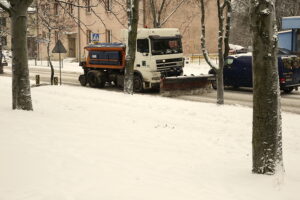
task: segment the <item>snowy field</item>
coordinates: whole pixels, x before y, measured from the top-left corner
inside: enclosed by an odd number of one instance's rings
[[[0,200],[203,200],[300,200],[300,174],[300,115],[283,113],[284,162],[286,173],[273,176],[255,175],[251,173],[251,139],[252,109],[240,106],[224,106],[179,100],[150,95],[126,95],[122,93],[84,87],[60,86],[45,86],[32,88],[34,112],[11,111],[11,79],[0,76]]]

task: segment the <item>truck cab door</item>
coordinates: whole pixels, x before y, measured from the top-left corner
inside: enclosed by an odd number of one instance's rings
[[[150,50],[149,39],[147,38],[143,39],[137,39],[137,43],[136,56],[134,69],[139,71],[143,71],[146,69],[148,69],[149,71],[150,65]]]

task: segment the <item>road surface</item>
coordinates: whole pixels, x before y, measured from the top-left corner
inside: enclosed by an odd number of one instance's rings
[[[240,105],[250,107],[252,107],[252,91],[249,89],[243,89],[237,90],[225,89],[225,104],[230,105]],[[293,113],[300,114],[300,91],[294,91],[290,94],[282,94],[281,102],[283,111]],[[216,91],[212,91],[212,92],[204,94],[198,95],[185,95],[174,97],[179,99],[193,101],[201,102],[216,103]],[[30,68],[30,77],[33,81],[35,79],[35,75],[40,74],[40,81],[45,83],[49,83],[50,79],[50,69],[46,67],[44,68]],[[81,73],[80,72],[62,71],[62,83],[69,85],[80,86],[78,81],[78,77]],[[11,67],[4,67],[4,72],[6,72],[0,76],[11,76]],[[55,69],[55,76],[59,76],[59,71]],[[120,92],[122,91],[117,89],[112,89]],[[107,88],[110,89],[112,88]],[[152,94],[154,93],[149,93]]]

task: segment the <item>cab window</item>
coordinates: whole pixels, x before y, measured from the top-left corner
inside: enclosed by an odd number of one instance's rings
[[[137,42],[137,51],[141,53],[149,53],[149,43],[148,39],[138,39]]]

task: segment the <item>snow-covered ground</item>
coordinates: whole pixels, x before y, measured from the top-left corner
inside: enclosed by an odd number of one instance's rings
[[[61,70],[63,71],[70,72],[83,72],[82,68],[80,67],[78,62],[77,62],[72,59],[66,59],[62,61],[62,66]],[[50,69],[49,65],[48,67],[48,62],[44,60],[45,61],[41,61],[29,60],[29,68],[35,68]],[[58,70],[59,68],[59,62],[57,61],[52,61],[53,67]]]
[[[0,77],[0,200],[131,200],[197,200],[201,199],[216,200],[298,200],[300,184],[300,115],[283,113],[283,133],[285,174],[270,176],[255,175],[251,173],[251,139],[252,109],[238,106],[219,106],[211,104],[179,100],[150,95],[126,95],[122,93],[82,87],[62,86],[45,86],[32,88],[34,112],[11,111],[11,78]]]

